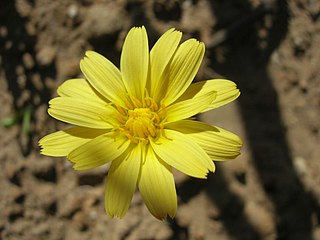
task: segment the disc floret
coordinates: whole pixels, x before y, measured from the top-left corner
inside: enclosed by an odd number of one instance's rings
[[[118,132],[122,133],[133,143],[137,143],[141,142],[148,145],[150,137],[154,139],[159,137],[161,133],[164,128],[165,114],[166,111],[164,105],[159,106],[152,98],[148,97],[144,98],[142,102],[134,97],[130,97],[130,101],[126,101],[126,108],[116,106],[117,110],[117,114],[116,118],[119,122],[119,126],[115,128]]]

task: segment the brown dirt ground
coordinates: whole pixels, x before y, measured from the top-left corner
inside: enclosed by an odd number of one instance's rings
[[[236,0],[232,1],[214,0],[116,0],[0,0],[0,120],[3,125],[0,129],[0,239],[46,239],[50,240],[67,239],[287,239],[320,239],[320,132],[320,0]],[[197,77],[197,80],[220,77],[231,79],[237,83],[243,95],[234,103],[201,116],[202,120],[228,129],[240,135],[244,140],[242,155],[235,160],[217,164],[217,171],[205,180],[192,179],[179,173],[175,173],[179,200],[178,212],[175,219],[162,222],[155,220],[148,212],[137,192],[132,205],[124,220],[112,219],[105,215],[103,205],[104,180],[108,167],[80,172],[74,171],[70,163],[62,158],[51,158],[39,155],[37,144],[38,138],[66,126],[49,117],[46,112],[48,100],[56,94],[56,89],[63,81],[80,75],[79,62],[87,49],[93,49],[101,53],[118,65],[122,42],[129,28],[145,24],[149,34],[150,46],[167,28],[174,27],[183,31],[185,38],[196,37],[207,45],[205,60]],[[7,123],[15,117],[15,124]]]

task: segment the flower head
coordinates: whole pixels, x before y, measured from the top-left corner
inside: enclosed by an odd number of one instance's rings
[[[42,154],[50,156],[65,156],[73,163],[76,170],[91,169],[112,161],[107,177],[105,195],[105,208],[108,215],[123,217],[129,208],[132,197],[137,186],[149,211],[158,219],[162,219],[175,216],[177,205],[177,200],[172,167],[190,176],[198,178],[206,178],[207,172],[216,170],[213,161],[232,159],[239,155],[242,142],[239,137],[223,129],[189,119],[194,115],[216,108],[236,99],[240,94],[234,82],[218,79],[192,83],[203,58],[205,49],[204,44],[194,39],[190,39],[180,44],[181,32],[171,29],[162,35],[149,53],[147,33],[144,27],[130,29],[124,43],[119,70],[108,60],[96,52],[88,51],[79,65],[86,79],[69,79],[58,88],[59,97],[50,100],[48,114],[57,119],[75,125],[71,128],[59,131],[46,136],[39,141]]]

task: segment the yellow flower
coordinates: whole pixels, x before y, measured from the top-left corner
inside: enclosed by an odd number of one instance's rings
[[[123,217],[128,209],[133,195],[137,186],[149,211],[158,219],[175,216],[177,205],[176,189],[172,172],[172,167],[190,176],[198,178],[206,178],[207,172],[216,170],[213,161],[232,159],[239,155],[242,143],[239,137],[223,129],[188,119],[195,115],[221,106],[236,99],[240,93],[232,81],[218,79],[192,83],[202,61],[205,49],[204,44],[194,39],[190,39],[179,45],[182,33],[173,29],[168,30],[156,43],[149,54],[148,40],[145,28],[131,28],[124,42],[119,70],[108,60],[96,52],[88,51],[79,65],[86,79],[72,79],[65,82],[58,88],[59,97],[50,100],[48,112],[52,117],[77,126],[47,135],[39,141],[42,154],[50,156],[65,156],[73,163],[76,170],[91,169],[112,161],[107,177],[105,195],[105,208],[108,215]]]

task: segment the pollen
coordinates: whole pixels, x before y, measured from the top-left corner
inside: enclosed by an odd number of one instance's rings
[[[133,143],[137,143],[141,142],[145,144],[149,144],[149,138],[158,138],[163,130],[163,122],[165,119],[166,111],[164,106],[159,107],[157,103],[150,97],[146,97],[143,102],[135,98],[130,98],[130,101],[126,102],[127,109],[121,107],[116,105],[117,113],[116,119],[118,120],[119,126],[115,128],[118,132],[122,133]]]

